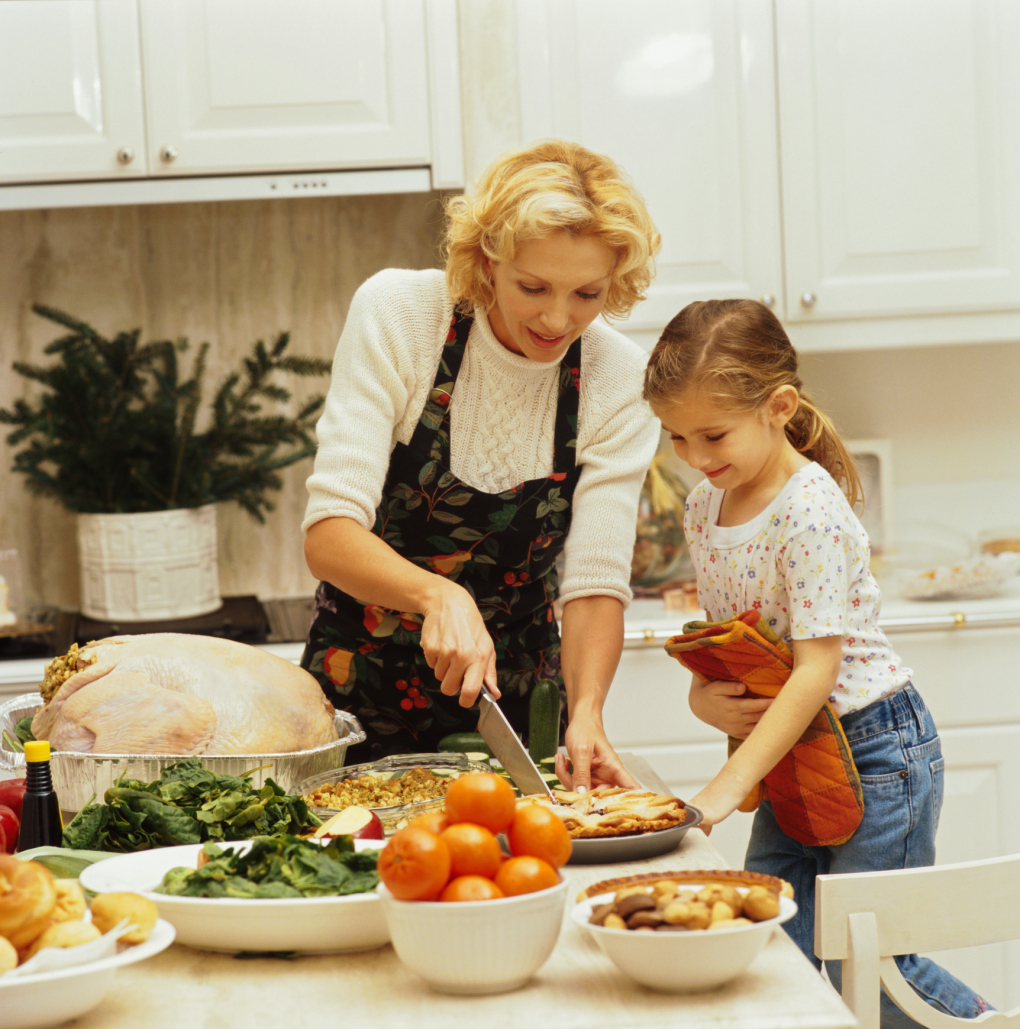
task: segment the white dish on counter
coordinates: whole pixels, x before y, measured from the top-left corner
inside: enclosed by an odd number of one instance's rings
[[[135,946],[128,947],[115,955],[95,961],[56,970],[6,979],[0,975],[0,1009],[4,1029],[38,1029],[59,1024],[85,1014],[100,1003],[115,985],[115,972],[119,967],[148,958],[166,949],[175,940],[174,926],[164,919],[159,919],[148,940]]]
[[[148,850],[110,858],[83,869],[80,878],[82,885],[95,892],[134,891],[154,901],[161,916],[177,929],[177,942],[197,948],[225,952],[298,952],[308,954],[342,953],[375,949],[389,943],[389,934],[378,893],[372,892],[330,897],[269,899],[204,898],[172,896],[154,892],[168,870],[181,866],[195,868],[202,844]],[[382,849],[382,840],[355,840],[356,850]],[[248,848],[250,841],[221,844],[223,847]]]
[[[1006,552],[998,555],[987,554],[950,564],[942,565],[904,576],[900,590],[902,597],[912,600],[981,598],[995,596],[1002,592],[1020,567],[1020,553]]]

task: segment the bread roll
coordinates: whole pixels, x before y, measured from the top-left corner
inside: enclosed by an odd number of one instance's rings
[[[49,870],[37,862],[20,860],[12,855],[0,854],[0,936],[5,936],[18,951],[24,950],[37,938],[50,923],[51,915],[56,905],[57,895],[53,877]]]

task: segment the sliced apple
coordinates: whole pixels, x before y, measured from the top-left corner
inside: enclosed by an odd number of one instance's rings
[[[384,831],[382,822],[374,811],[364,807],[353,805],[340,811],[315,831],[314,838],[348,835],[356,839],[384,839]]]

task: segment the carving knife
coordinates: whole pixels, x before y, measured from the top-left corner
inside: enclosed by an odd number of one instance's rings
[[[478,730],[507,773],[523,794],[541,794],[552,800],[551,790],[495,700],[484,684],[478,699],[479,711]]]

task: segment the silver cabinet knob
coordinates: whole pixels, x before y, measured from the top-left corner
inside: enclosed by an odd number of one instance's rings
[[[801,296],[800,301],[801,305],[806,309],[810,309],[814,307],[817,301],[817,296],[811,292],[806,292]]]
[[[118,162],[123,165],[128,165],[134,160],[135,152],[131,146],[123,146],[118,149],[116,156]]]
[[[762,304],[770,309],[774,308],[776,303],[776,296],[770,293],[764,293],[759,299]]]
[[[169,144],[162,147],[159,153],[161,161],[168,164],[173,162],[179,156],[179,152],[175,146]]]

